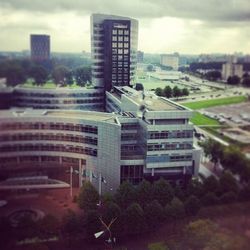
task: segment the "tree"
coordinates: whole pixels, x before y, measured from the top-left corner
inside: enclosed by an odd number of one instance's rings
[[[239,190],[237,182],[231,173],[232,172],[226,171],[224,171],[219,180],[220,186],[220,192],[223,194],[227,192],[231,192],[238,193]]]
[[[101,223],[100,221],[98,212],[95,210],[88,210],[86,214],[86,222],[85,227],[86,225],[86,231],[87,235],[90,239],[94,238],[94,234],[100,231],[101,229]]]
[[[173,93],[172,94],[172,90],[171,87],[167,85],[167,87],[166,85],[163,91],[163,95],[168,98],[171,98]]]
[[[36,65],[31,68],[30,75],[33,79],[34,78],[36,84],[39,85],[43,84],[47,81],[48,77],[48,73],[46,69],[44,67]]]
[[[160,223],[163,218],[164,212],[163,208],[158,201],[155,200],[145,206],[144,212],[145,214],[145,218],[148,225],[148,228],[153,229]]]
[[[90,182],[86,181],[87,182],[84,182],[80,190],[78,200],[78,204],[80,208],[86,210],[95,209],[97,204],[99,200],[99,195],[95,188],[93,186]]]
[[[229,191],[231,192],[227,192],[223,194],[220,198],[220,201],[222,204],[235,202],[237,199],[237,194],[235,192]]]
[[[219,199],[216,195],[216,194],[212,192],[209,192],[205,194],[201,199],[202,204],[206,206],[215,205],[217,205],[219,203]]]
[[[20,66],[16,65],[9,65],[7,69],[6,68],[5,76],[7,79],[7,85],[12,86],[16,86],[17,84],[21,84],[25,82],[26,80],[26,76],[24,71]]]
[[[0,246],[1,249],[11,249],[11,246],[9,245],[13,244],[14,241],[15,243],[15,239],[13,237],[13,230],[10,221],[7,217],[0,217],[0,231],[1,235]],[[14,249],[14,246],[13,247]]]
[[[140,205],[144,208],[146,204],[150,203],[152,200],[153,192],[151,183],[145,180],[141,181],[138,186],[136,192],[137,190],[137,198]]]
[[[59,232],[59,222],[57,218],[56,218],[52,215],[48,214],[38,222],[38,227],[40,232],[42,236],[49,237],[57,236]]]
[[[250,77],[245,77],[247,78],[243,78],[242,83],[244,86],[249,87],[250,87]]]
[[[215,70],[207,72],[205,76],[208,80],[213,81],[217,81],[215,80],[221,79],[221,72],[220,71],[216,71]]]
[[[80,225],[79,217],[76,214],[76,213],[71,210],[68,210],[66,214],[64,216],[62,220],[62,232],[67,235],[69,236],[73,236],[81,232],[81,226],[83,225]]]
[[[179,86],[174,86],[173,91],[173,97],[180,97],[181,95],[181,90],[177,87]]]
[[[214,193],[218,192],[219,188],[219,183],[217,179],[213,176],[209,176],[209,177],[205,179],[203,184],[204,190],[205,193],[209,192],[213,192]]]
[[[189,94],[189,90],[187,88],[183,88],[181,91],[181,95],[184,96],[188,96]]]
[[[142,83],[136,83],[135,88],[137,91],[143,91],[144,89],[144,87]]]
[[[146,229],[146,225],[143,211],[141,207],[138,203],[133,203],[126,209],[125,214],[125,225],[126,231],[128,235],[134,235],[142,233]]]
[[[236,85],[240,83],[240,78],[236,75],[232,76],[229,76],[227,80],[227,83],[232,85]]]
[[[195,216],[198,212],[199,211],[201,206],[200,207],[200,202],[198,198],[196,196],[192,195],[190,196],[189,196],[185,203],[185,210],[187,215],[190,215]]]
[[[173,199],[173,196],[174,192],[172,188],[168,182],[162,178],[161,179],[155,182],[154,181],[153,188],[153,197],[163,206],[164,206]]]
[[[77,68],[74,72],[74,74],[77,84],[77,85],[81,86],[85,86],[88,82],[91,82],[91,67],[81,67]]]
[[[170,204],[172,212],[172,216],[174,220],[178,220],[184,218],[185,214],[185,210],[183,202],[178,199],[179,198],[174,197]]]
[[[132,184],[127,181],[124,181],[119,187],[115,195],[115,199],[118,204],[119,204],[121,208],[125,208],[129,206],[131,204],[136,201],[136,192],[135,188]]]
[[[152,66],[151,64],[147,66],[147,71],[151,72],[155,71],[154,70],[153,64]]]
[[[114,223],[112,225],[110,229],[112,233],[113,236],[120,234],[123,230],[123,226],[121,220],[121,210],[119,206],[115,203],[113,202],[109,202],[105,204],[103,209],[102,216],[103,221],[108,225],[112,220],[112,219],[116,219]]]
[[[158,96],[164,96],[163,90],[162,89],[158,87],[158,88],[155,89],[155,94]]]
[[[185,194],[184,190],[179,186],[181,185],[176,185],[174,189],[174,196],[178,198],[182,201],[185,199]]]
[[[198,180],[196,179],[192,179],[194,180],[190,180],[187,187],[187,195],[194,195],[198,198],[199,198],[203,195],[204,191],[202,183]]]
[[[68,85],[72,85],[74,82],[73,76],[73,72],[72,71],[68,71],[67,73],[66,71],[65,78],[65,83]]]
[[[214,164],[214,165],[215,170],[217,165],[219,162],[221,158],[222,160],[223,154],[223,146],[218,142],[210,138],[209,139],[199,144],[203,147],[203,148],[205,155],[210,158],[210,159]]]
[[[62,85],[66,84],[66,79],[67,73],[68,75],[70,71],[67,67],[63,66],[57,66],[52,72],[52,78],[54,79],[55,83],[59,85],[59,84]]]

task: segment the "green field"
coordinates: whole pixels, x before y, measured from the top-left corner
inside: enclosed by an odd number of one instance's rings
[[[236,96],[234,97],[222,98],[218,99],[206,100],[202,101],[192,102],[182,103],[182,105],[194,110],[205,108],[207,108],[211,107],[224,105],[235,104],[247,101],[247,97],[245,96]]]
[[[46,82],[46,83],[42,85],[38,85],[34,84],[30,81],[28,81],[20,86],[23,86],[21,87],[30,88],[43,88],[52,89],[57,87],[61,87],[59,86],[58,86],[53,82]],[[65,88],[80,88],[80,86],[78,86],[75,82],[74,84],[65,86]]]
[[[218,125],[219,127],[220,123],[217,120],[213,119],[201,114],[198,112],[194,112],[194,114],[190,121],[194,124],[199,126],[200,125],[211,125],[213,126]]]

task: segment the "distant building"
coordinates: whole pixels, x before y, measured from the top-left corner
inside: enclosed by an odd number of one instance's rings
[[[241,78],[242,77],[244,72],[243,71],[243,65],[241,64],[234,63],[228,62],[222,65],[222,78],[223,80],[227,80],[230,76],[234,76],[235,75]]]
[[[137,54],[138,32],[138,21],[130,18],[111,15],[97,14],[93,14],[91,17],[91,38],[92,68],[92,84],[96,87],[105,88],[105,90],[109,90],[114,86],[131,86],[133,83],[136,67]]]
[[[137,54],[137,63],[142,63],[144,59],[144,52],[140,51],[138,51]]]
[[[163,66],[170,67],[174,70],[178,70],[179,64],[179,56],[176,54],[162,54],[160,60],[160,64]]]
[[[31,55],[31,60],[36,61],[46,61],[50,59],[50,36],[46,35],[31,35],[30,37]]]

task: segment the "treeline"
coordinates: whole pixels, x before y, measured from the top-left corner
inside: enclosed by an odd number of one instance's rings
[[[24,84],[28,79],[32,79],[34,85],[44,85],[48,80],[52,81],[56,84],[62,86],[76,84],[80,86],[83,86],[89,82],[91,82],[91,68],[89,64],[85,64],[85,65],[74,68],[70,68],[62,64],[57,64],[60,62],[65,62],[62,60],[53,60],[49,62],[43,63],[34,63],[26,58],[22,60],[4,60],[0,62],[0,78],[7,78],[7,86],[15,86],[19,84]]]
[[[179,186],[172,187],[165,179],[160,179],[152,184],[148,181],[144,180],[136,187],[126,181],[122,183],[114,195],[106,194],[100,197],[95,189],[90,182],[85,182],[80,191],[79,196],[74,198],[75,201],[83,211],[83,213],[76,213],[70,210],[67,213],[61,221],[50,215],[46,216],[35,223],[30,217],[23,217],[14,228],[8,218],[0,218],[0,229],[5,240],[0,242],[2,249],[14,249],[16,242],[31,238],[42,239],[46,239],[55,237],[61,241],[69,244],[73,244],[78,241],[96,241],[94,234],[101,231],[106,231],[100,240],[103,241],[110,238],[110,243],[117,242],[122,239],[154,231],[165,223],[171,224],[175,226],[177,222],[196,215],[202,206],[211,206],[219,204],[228,204],[237,201],[249,201],[250,183],[240,187],[231,172],[225,171],[218,180],[212,176],[204,180],[203,184],[197,180],[191,180],[184,190]],[[105,229],[111,221],[114,221],[110,227],[110,233]]]
[[[175,97],[188,96],[189,94],[189,90],[186,88],[181,89],[177,86],[175,86],[172,88],[169,86],[164,87],[166,88],[161,88],[159,87],[155,89],[155,94],[159,96],[162,96],[168,98]]]

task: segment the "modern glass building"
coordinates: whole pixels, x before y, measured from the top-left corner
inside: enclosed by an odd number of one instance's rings
[[[109,91],[114,86],[132,86],[136,67],[138,36],[138,21],[130,18],[110,15],[96,14],[91,15],[91,37],[92,67],[92,71],[93,75],[92,82],[94,86],[102,88]]]

